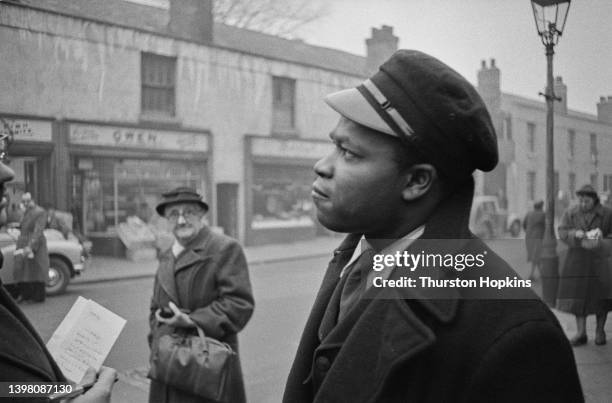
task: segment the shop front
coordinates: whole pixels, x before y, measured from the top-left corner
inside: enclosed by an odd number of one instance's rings
[[[258,245],[270,243],[286,243],[313,238],[327,231],[317,222],[314,206],[311,197],[311,187],[315,177],[313,166],[321,158],[331,151],[332,146],[330,142],[324,141],[293,139],[284,139],[256,136],[246,136],[246,244],[251,245]]]
[[[20,222],[22,213],[20,206],[21,195],[25,192],[30,192],[36,202],[43,206],[53,205],[55,201],[53,169],[53,161],[55,148],[53,140],[54,126],[53,120],[34,117],[13,115],[0,115],[0,134],[10,136],[12,140],[8,151],[9,155],[9,164],[16,174],[14,180],[6,185],[6,191],[8,199],[7,211],[7,222]]]
[[[73,214],[77,219],[82,232],[93,242],[93,254],[103,255],[124,256],[126,247],[132,247],[125,237],[126,225],[131,229],[140,228],[149,235],[165,230],[166,222],[155,213],[155,207],[161,198],[161,194],[178,186],[189,186],[196,189],[207,198],[211,191],[210,168],[210,133],[179,130],[167,130],[82,123],[69,123],[69,145],[71,180],[71,194]]]

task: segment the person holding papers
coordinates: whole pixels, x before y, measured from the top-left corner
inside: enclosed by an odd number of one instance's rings
[[[238,351],[237,333],[244,328],[253,313],[254,303],[246,260],[242,248],[235,239],[213,232],[202,220],[209,208],[200,195],[192,188],[180,187],[162,195],[163,199],[156,209],[159,215],[165,217],[172,227],[175,241],[170,249],[161,253],[150,309],[150,327],[149,341],[153,358],[161,336],[178,332],[197,334],[197,326],[208,336],[230,345],[234,351]],[[208,402],[209,400],[169,385],[153,378],[150,389],[149,402]],[[238,403],[246,401],[240,363],[236,358],[232,363],[224,401]]]
[[[66,382],[66,379],[45,346],[42,340],[16,303],[0,282],[0,383],[7,382]],[[106,403],[110,402],[111,391],[117,378],[115,369],[103,367],[97,375],[97,380],[86,393],[74,399],[70,403]],[[13,178],[14,172],[0,160],[0,196],[5,194],[4,184]],[[45,402],[47,398],[18,398],[0,396],[0,402],[18,401],[23,403],[32,402]],[[86,375],[87,379],[95,380],[95,373],[91,371]],[[0,268],[3,259],[0,252]],[[1,210],[6,206],[0,206]]]

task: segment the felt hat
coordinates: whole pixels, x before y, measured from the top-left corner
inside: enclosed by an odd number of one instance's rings
[[[155,208],[157,212],[160,216],[164,215],[165,208],[172,204],[181,203],[193,203],[198,205],[202,207],[206,213],[208,211],[209,207],[207,203],[202,200],[202,196],[193,189],[188,187],[179,187],[167,192],[162,194],[162,200]]]
[[[587,184],[586,184],[576,191],[576,195],[581,196],[587,196],[591,197],[598,202],[599,202],[599,196],[595,190],[591,185]]]

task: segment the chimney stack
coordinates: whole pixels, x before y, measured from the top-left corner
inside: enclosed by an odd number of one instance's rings
[[[554,106],[554,112],[562,114],[567,114],[567,86],[563,82],[561,76],[555,77],[553,88],[555,96],[562,99],[560,101],[555,99]]]
[[[212,0],[170,0],[170,17],[168,27],[169,33],[182,39],[204,43],[210,43],[213,39],[213,29]]]
[[[609,124],[612,124],[612,96],[606,97],[600,97],[600,101],[597,105],[597,115],[598,121]]]
[[[491,114],[495,114],[500,111],[501,103],[501,88],[500,79],[501,75],[500,70],[496,65],[495,58],[490,58],[490,67],[487,67],[487,64],[485,60],[481,60],[481,67],[477,74],[477,90],[485,102]]]
[[[367,74],[371,75],[378,71],[379,67],[398,49],[398,44],[399,38],[393,34],[393,27],[385,25],[383,25],[380,29],[372,28],[371,38],[366,39],[366,44],[367,58],[366,62]]]

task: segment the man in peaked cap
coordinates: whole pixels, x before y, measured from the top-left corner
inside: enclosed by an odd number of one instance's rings
[[[253,313],[254,303],[246,259],[241,246],[236,240],[221,234],[213,233],[203,220],[209,206],[195,190],[187,187],[180,187],[162,195],[162,200],[156,207],[157,213],[168,220],[176,240],[170,249],[161,254],[150,307],[150,330],[149,341],[153,360],[160,336],[172,333],[177,329],[197,334],[196,326],[202,329],[206,335],[227,343],[238,353],[238,332],[244,328]],[[158,379],[152,379],[149,396],[149,402],[200,402],[208,400],[171,386]],[[231,361],[230,377],[225,387],[224,401],[240,403],[246,401],[244,384],[239,359]]]
[[[324,99],[341,117],[329,136],[336,146],[333,152],[316,163],[312,195],[320,222],[331,230],[349,234],[333,255],[308,319],[285,387],[284,403],[328,402],[337,403],[382,402],[581,402],[583,398],[572,350],[554,315],[529,288],[508,288],[489,290],[447,287],[433,288],[411,288],[401,281],[408,272],[395,262],[381,272],[372,270],[377,258],[403,253],[418,255],[431,249],[459,256],[485,256],[483,268],[461,270],[461,279],[477,279],[481,276],[497,279],[515,278],[516,273],[468,229],[469,215],[474,189],[473,170],[491,171],[498,162],[496,135],[484,103],[471,84],[444,63],[419,51],[399,50],[360,86],[331,94]],[[460,275],[456,271],[433,266],[414,271],[441,280]]]

